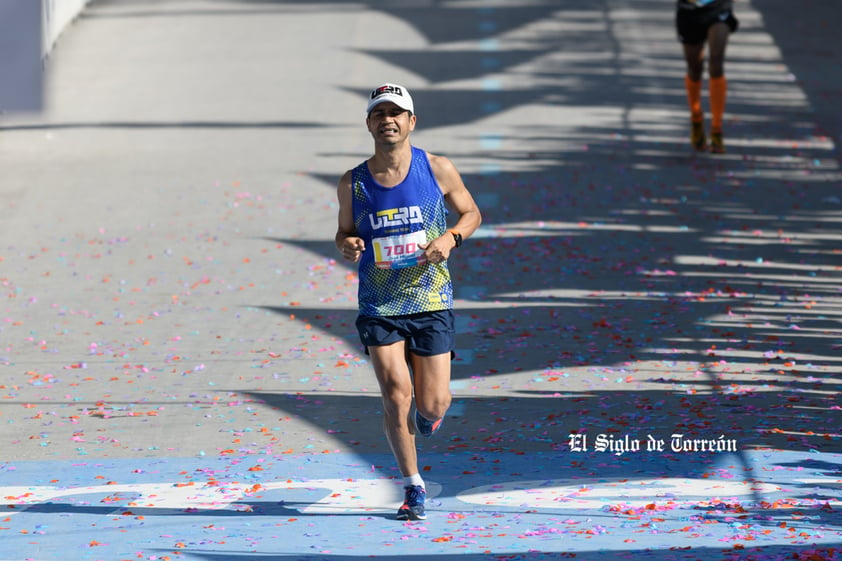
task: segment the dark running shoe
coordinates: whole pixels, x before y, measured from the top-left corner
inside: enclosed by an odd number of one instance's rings
[[[397,516],[397,520],[426,520],[425,506],[424,505],[426,492],[423,487],[416,485],[405,487],[405,499],[403,505],[398,509]]]
[[[443,424],[443,417],[435,421],[430,421],[425,418],[416,410],[415,413],[415,423],[418,434],[425,437],[430,437],[438,431]]]
[[[697,121],[691,121],[691,144],[695,150],[700,151],[707,149],[707,141],[703,122]]]
[[[711,133],[711,140],[710,149],[712,153],[717,154],[725,154],[725,149],[723,137],[721,131],[715,131]]]

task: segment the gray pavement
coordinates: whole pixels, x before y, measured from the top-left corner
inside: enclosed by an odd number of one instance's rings
[[[318,463],[321,478],[354,462],[394,478],[380,426],[377,386],[355,336],[356,278],[334,252],[337,177],[370,154],[363,109],[368,88],[387,79],[410,87],[419,112],[415,144],[453,159],[484,211],[484,227],[453,260],[460,332],[453,376],[454,408],[441,437],[422,445],[430,477],[460,477],[459,465],[503,459],[517,488],[517,473],[558,468],[564,481],[670,477],[699,482],[716,470],[721,454],[608,454],[570,450],[569,433],[625,439],[687,437],[735,441],[738,451],[727,460],[757,477],[784,452],[792,465],[838,482],[842,449],[840,404],[842,194],[839,57],[828,25],[841,3],[813,0],[793,24],[785,1],[738,2],[741,25],[728,50],[727,155],[691,154],[671,1],[281,2],[266,0],[94,1],[62,36],[47,66],[48,107],[42,115],[0,115],[0,276],[4,297],[0,321],[0,476],[85,463],[147,466],[182,460],[193,469],[228,458],[256,458]],[[800,554],[838,540],[839,517],[823,516],[820,502],[811,513],[824,535],[774,542],[776,555]],[[735,542],[702,537],[687,546],[707,548],[698,558],[723,558]],[[838,502],[838,484],[810,494],[792,493],[783,498],[824,498]],[[193,553],[181,550],[181,559],[251,558]],[[608,540],[621,545],[633,537],[619,525]],[[562,551],[558,533],[535,550]],[[592,545],[580,544],[580,558],[603,559]],[[646,545],[646,554],[669,548],[667,536]],[[624,554],[642,553],[626,542]]]

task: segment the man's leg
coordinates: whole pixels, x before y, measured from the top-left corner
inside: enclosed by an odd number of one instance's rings
[[[696,45],[683,44],[683,51],[687,68],[684,84],[691,116],[691,145],[697,150],[704,150],[708,146],[704,128],[704,114],[701,103],[702,81],[702,75],[704,64],[704,43]]]
[[[727,23],[720,22],[711,26],[708,33],[709,57],[709,96],[711,111],[711,125],[712,139],[711,150],[719,153],[724,152],[724,144],[722,138],[722,130],[727,94],[727,83],[724,73],[724,67],[725,53],[730,33],[730,29]]]
[[[425,485],[417,466],[417,453],[415,445],[414,421],[411,417],[413,390],[412,376],[410,374],[405,342],[401,341],[390,345],[369,347],[378,381],[380,386],[384,410],[384,430],[404,480],[404,501],[398,510],[397,520],[422,520],[426,518],[425,503]]]
[[[717,22],[710,27],[708,31],[707,42],[708,42],[709,74],[711,78],[715,78],[724,76],[724,69],[725,55],[730,33],[730,29],[727,23],[723,22]]]
[[[423,418],[434,423],[444,417],[451,403],[452,397],[450,390],[451,362],[451,352],[430,356],[421,356],[410,352],[410,358],[414,375],[414,388],[416,409]]]
[[[703,79],[704,63],[704,42],[697,44],[682,44],[684,58],[686,66],[686,74],[689,79],[694,82],[699,82]]]
[[[380,388],[384,411],[384,431],[403,477],[418,474],[417,457],[415,443],[414,426],[410,421],[413,391],[412,381],[406,360],[405,341],[400,341],[389,345],[368,347]]]

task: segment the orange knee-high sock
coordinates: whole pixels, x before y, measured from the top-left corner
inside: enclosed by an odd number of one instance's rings
[[[693,80],[688,76],[686,74],[684,82],[687,95],[688,104],[691,112],[691,119],[695,122],[701,122],[703,119],[703,113],[701,105],[701,94],[702,82]]]
[[[726,102],[727,92],[727,82],[725,76],[709,79],[709,90],[710,104],[712,116],[712,131],[721,132]]]

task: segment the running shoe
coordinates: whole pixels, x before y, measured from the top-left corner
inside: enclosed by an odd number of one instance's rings
[[[404,488],[405,492],[405,499],[403,505],[398,509],[397,516],[397,520],[426,520],[425,506],[424,505],[426,492],[422,486],[416,485],[414,486],[407,486]]]
[[[443,423],[443,417],[435,421],[430,421],[425,418],[416,410],[415,413],[415,423],[417,431],[416,432],[422,436],[426,437],[430,437],[440,429]]]
[[[721,131],[715,131],[711,133],[711,143],[710,148],[711,152],[717,154],[721,154],[725,153],[725,149],[724,144],[722,133]]]
[[[707,147],[707,141],[704,128],[704,123],[701,121],[691,121],[691,144],[693,148],[699,151],[705,150]]]

